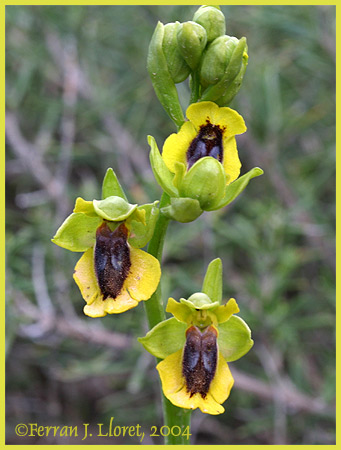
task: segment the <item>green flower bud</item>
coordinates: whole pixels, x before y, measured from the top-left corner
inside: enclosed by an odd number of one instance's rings
[[[220,81],[224,75],[233,53],[239,41],[237,38],[225,35],[217,38],[212,42],[210,44],[202,60],[200,71],[200,83],[205,88],[210,85],[213,85]]]
[[[211,6],[201,6],[195,13],[193,17],[193,21],[199,24],[205,28],[207,35],[207,41],[210,42],[216,38],[225,34],[226,28],[225,21],[225,17],[223,13],[217,7]]]
[[[247,67],[248,61],[248,55],[246,51],[244,51],[242,59],[242,65],[239,73],[236,77],[231,83],[221,98],[217,100],[217,104],[220,106],[228,106],[239,91],[241,87],[245,72]]]
[[[200,25],[192,21],[187,22],[183,23],[178,27],[177,35],[178,47],[181,54],[184,59],[188,65],[192,70],[195,70],[199,64],[202,54],[207,42],[207,37],[205,29]]]
[[[160,102],[167,113],[177,126],[179,127],[183,124],[185,120],[179,100],[175,83],[169,71],[168,63],[163,49],[164,33],[165,27],[160,21],[156,27],[149,46],[147,61],[147,68],[152,81],[155,92]],[[168,55],[168,59],[170,59],[170,55]]]
[[[180,25],[179,21],[174,23],[169,23],[164,26],[164,35],[162,44],[162,48],[167,62],[169,72],[172,79],[175,83],[179,83],[185,80],[189,76],[190,72],[190,68],[187,64],[179,50],[178,46],[177,35]]]
[[[225,194],[226,178],[223,166],[219,161],[211,157],[203,157],[197,161],[185,175],[179,187],[179,192],[182,197],[187,197],[199,200],[201,209],[205,210],[212,208],[221,201]]]
[[[202,93],[201,101],[210,101],[217,102],[225,93],[239,73],[241,69],[243,61],[244,54],[246,50],[247,46],[245,36],[238,41],[236,46],[233,51],[232,55],[226,68],[224,74],[216,84],[210,86]]]

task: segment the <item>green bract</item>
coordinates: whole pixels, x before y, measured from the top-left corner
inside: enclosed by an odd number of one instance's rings
[[[128,242],[132,244],[135,248],[143,248],[149,241],[154,231],[155,224],[159,213],[157,206],[157,202],[140,206],[129,204],[115,174],[112,169],[108,169],[103,182],[102,191],[103,200],[86,201],[79,197],[76,201],[74,211],[63,223],[57,231],[52,241],[59,246],[75,252],[84,252],[95,244],[96,234],[96,230],[104,220],[108,222],[111,228],[115,229],[118,225],[124,221],[129,231],[129,235]]]
[[[165,26],[160,22],[158,22],[151,40],[149,47],[147,59],[147,68],[152,81],[155,92],[160,102],[167,113],[177,126],[180,127],[185,120],[174,81],[170,72],[168,64],[163,47],[163,42],[165,31]]]
[[[227,362],[238,359],[250,350],[253,345],[250,329],[240,317],[233,315],[239,312],[238,305],[234,299],[230,299],[225,305],[221,305],[222,275],[221,259],[216,259],[209,264],[203,285],[203,290],[212,294],[211,298],[204,292],[195,293],[187,299],[182,299],[178,302],[172,298],[169,298],[166,311],[172,313],[174,317],[160,323],[147,333],[145,337],[139,339],[145,349],[157,357],[163,359],[184,347],[186,340],[186,331],[192,324],[203,330],[213,324],[218,331],[218,347]]]

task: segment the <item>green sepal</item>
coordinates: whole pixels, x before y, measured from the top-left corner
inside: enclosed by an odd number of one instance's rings
[[[137,208],[137,204],[130,204],[120,197],[116,196],[110,196],[103,200],[93,200],[94,208],[98,216],[110,221],[122,221],[128,218],[133,212]]]
[[[208,210],[212,208],[221,201],[224,196],[226,183],[226,175],[222,164],[214,158],[208,156],[199,159],[186,174],[183,179],[180,187],[179,192],[182,197],[187,197],[199,200],[200,206],[203,210]]]
[[[224,95],[229,86],[236,77],[240,71],[242,65],[243,57],[244,52],[246,47],[246,38],[242,37],[234,50],[229,63],[227,66],[224,76],[214,85],[208,87],[203,93],[200,101],[211,101],[215,102]]]
[[[239,91],[241,87],[248,63],[248,56],[246,51],[244,51],[241,68],[238,74],[230,84],[229,86],[222,97],[216,100],[216,102],[219,106],[223,107],[224,106],[228,106]]]
[[[187,328],[187,325],[179,321],[174,317],[159,323],[147,333],[145,337],[138,338],[138,340],[148,352],[159,358],[163,359],[181,349],[185,345],[186,339],[185,333]]]
[[[220,305],[222,298],[222,263],[220,258],[217,258],[210,262],[208,266],[202,287],[202,292],[206,294],[213,302],[218,302]]]
[[[119,182],[115,173],[112,168],[108,168],[102,183],[102,199],[105,199],[111,196],[116,196],[120,197],[126,201],[127,201],[127,198]]]
[[[155,227],[156,222],[159,215],[159,210],[157,206],[159,202],[155,201],[154,203],[142,205],[137,208],[134,212],[127,220],[130,226],[130,235],[128,241],[133,247],[137,248],[141,248],[145,246],[150,240],[153,235]],[[144,220],[142,220],[138,217],[136,213],[144,211]]]
[[[95,238],[96,230],[102,221],[101,217],[91,217],[82,213],[71,213],[62,224],[57,231],[56,234],[52,240],[52,242],[61,247],[74,252],[84,252],[95,244]]]
[[[251,331],[250,329],[243,319],[237,316],[232,316],[229,320],[223,323],[218,326],[219,333],[218,338],[218,342],[219,350],[223,355],[226,361],[229,362],[237,360],[247,353],[252,347],[254,343],[251,337]]]
[[[182,223],[186,223],[194,221],[197,218],[203,213],[198,200],[190,198],[176,198],[172,197],[170,200],[170,205],[165,207],[161,208],[161,212],[168,218]]]
[[[75,205],[73,212],[76,213],[82,213],[92,217],[97,217],[97,214],[94,208],[93,203],[92,201],[87,201],[80,197],[79,196],[76,200]]]
[[[180,129],[185,120],[175,84],[169,72],[167,62],[163,51],[164,25],[160,22],[158,22],[152,37],[149,47],[147,59],[147,68],[152,81],[153,87],[158,98],[163,107],[169,116]]]
[[[150,155],[150,159],[151,165],[155,178],[158,183],[167,194],[171,197],[178,197],[179,195],[177,189],[174,187],[173,182],[174,174],[169,170],[164,161],[157,146],[156,142],[153,136],[148,136],[148,142],[151,148]]]
[[[206,294],[201,292],[199,292],[192,294],[188,299],[180,298],[180,303],[184,304],[190,308],[194,310],[212,310],[218,307],[219,303],[215,301],[214,303]]]
[[[207,210],[216,210],[226,206],[234,200],[246,187],[251,179],[258,176],[262,175],[264,173],[262,169],[255,167],[239,178],[227,186],[225,191],[225,195],[223,199],[218,204],[213,207]]]
[[[172,183],[175,187],[178,191],[179,190],[182,182],[186,174],[186,167],[184,163],[177,161],[175,161],[174,166],[174,177]]]

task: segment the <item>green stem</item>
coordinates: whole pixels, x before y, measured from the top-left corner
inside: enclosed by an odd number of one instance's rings
[[[199,73],[197,69],[196,71],[192,72],[191,77],[191,89],[190,104],[195,103],[197,102],[200,96],[200,86]]]
[[[164,421],[164,425],[169,428],[161,434],[165,435],[165,445],[179,445],[190,444],[189,434],[190,432],[190,426],[191,410],[187,410],[177,407],[170,402],[162,393],[162,402]],[[153,295],[148,301],[144,303],[150,329],[166,318],[161,293],[161,282]],[[156,257],[161,264],[164,241],[169,222],[167,218],[160,213],[158,220],[156,224],[154,233],[148,247],[148,253]],[[169,195],[164,192],[159,203],[161,208],[169,204]]]

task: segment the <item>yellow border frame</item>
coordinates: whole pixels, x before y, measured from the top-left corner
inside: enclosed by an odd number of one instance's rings
[[[31,1],[23,0],[19,1],[11,0],[6,0],[0,4],[1,30],[1,38],[2,42],[0,58],[1,62],[1,88],[2,98],[5,99],[5,6],[20,5],[25,6],[36,5],[40,6],[47,5],[101,5],[146,5],[200,5],[201,3],[197,1],[182,1],[176,0],[163,2],[157,1],[132,1],[114,2],[110,0],[100,0],[100,2],[75,0],[71,1],[59,0],[41,0]],[[273,5],[332,5],[337,6],[336,1],[332,2],[325,2],[313,0],[293,1],[277,1],[261,0],[237,1],[232,2],[222,1],[211,2],[206,0],[205,4],[210,5],[231,5]],[[1,223],[1,267],[3,267],[1,274],[1,285],[5,294],[5,211],[5,187],[3,182],[0,189],[1,203],[3,206],[3,211]],[[24,447],[32,448],[36,448],[36,445],[5,445],[5,407],[1,408],[0,425],[0,433],[1,437],[0,448],[21,449]],[[338,446],[337,445],[271,445],[271,447],[279,450],[287,448],[291,450],[301,450],[307,448],[330,448]],[[65,449],[69,447],[73,450],[83,449],[83,445],[38,445],[39,448]],[[4,100],[0,118],[2,123],[1,132],[2,142],[5,143],[5,104]],[[2,327],[3,331],[2,350],[4,356],[5,350],[5,302],[3,301]],[[5,399],[5,359],[2,357],[2,390],[3,394],[2,398]],[[0,164],[3,180],[5,180],[5,152],[3,150]],[[176,446],[176,448],[184,448],[207,449],[206,445],[192,445],[188,446]],[[259,447],[255,445],[238,445],[238,450],[246,450]],[[341,180],[336,182],[337,206],[339,202],[339,195]],[[128,450],[133,449],[140,448],[140,446],[134,445],[128,445],[123,447]],[[337,30],[340,23],[339,16],[339,11],[336,7],[336,16]],[[230,445],[219,445],[214,448],[221,448],[234,447]],[[162,448],[165,447],[161,445],[151,446],[146,447],[155,448]],[[99,445],[88,445],[88,447],[97,448]],[[339,158],[337,158],[337,170],[340,164]],[[337,299],[339,296],[339,289],[337,286]],[[339,267],[339,258],[337,258],[337,267]],[[337,364],[339,359],[337,351]],[[337,64],[337,74],[339,73]],[[337,248],[339,241],[337,238]],[[341,209],[337,208],[338,213]]]

